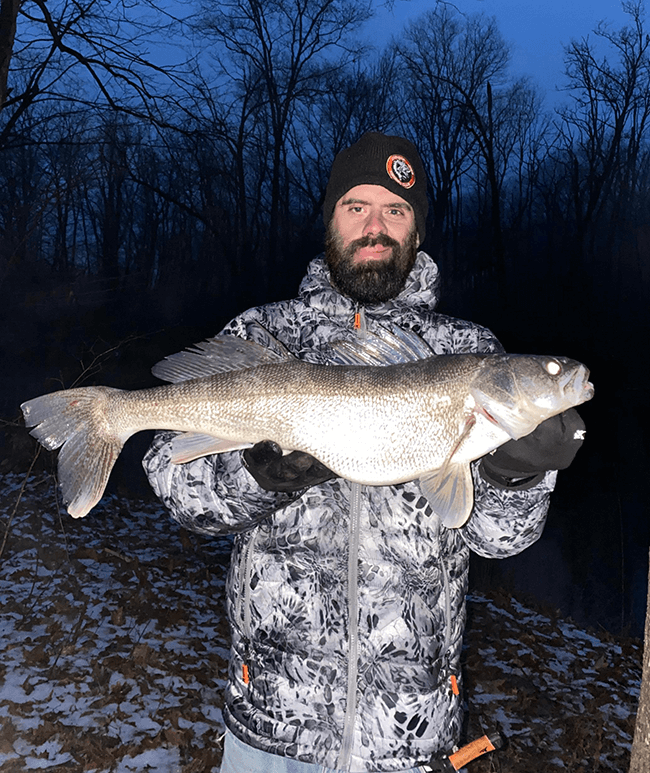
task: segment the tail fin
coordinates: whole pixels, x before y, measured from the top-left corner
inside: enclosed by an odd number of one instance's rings
[[[76,518],[84,517],[100,500],[106,487],[111,470],[128,436],[111,435],[104,408],[109,394],[122,391],[106,387],[87,387],[60,391],[32,399],[21,405],[26,425],[33,428],[30,432],[46,449],[53,450],[62,446],[58,459],[59,484],[70,515]]]

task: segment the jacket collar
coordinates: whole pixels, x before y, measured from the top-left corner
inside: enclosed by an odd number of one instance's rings
[[[365,311],[371,317],[380,319],[393,316],[397,313],[416,310],[427,312],[433,311],[438,301],[439,273],[437,265],[427,253],[419,251],[415,263],[408,277],[404,288],[398,296],[384,303],[366,306]],[[306,304],[322,311],[329,316],[345,315],[347,317],[353,314],[357,308],[357,302],[340,294],[331,284],[329,271],[325,263],[324,256],[321,255],[310,262],[307,272],[300,286],[299,296]]]

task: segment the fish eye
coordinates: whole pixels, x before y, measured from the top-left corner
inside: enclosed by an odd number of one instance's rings
[[[550,360],[545,363],[545,368],[550,375],[555,376],[561,372],[562,368],[560,364],[555,360]]]

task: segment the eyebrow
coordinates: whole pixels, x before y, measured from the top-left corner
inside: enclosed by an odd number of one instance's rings
[[[372,205],[370,204],[372,203],[358,198],[350,197],[340,202],[340,206],[346,206],[352,204]],[[411,205],[406,202],[400,202],[389,203],[381,206],[393,208],[398,208],[403,209],[408,211],[412,211]]]

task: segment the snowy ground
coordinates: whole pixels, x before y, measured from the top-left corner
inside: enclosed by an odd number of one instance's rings
[[[0,771],[47,770],[126,772],[143,770],[200,772],[217,771],[220,757],[217,740],[223,731],[220,708],[228,654],[222,604],[227,540],[203,540],[180,530],[158,506],[107,499],[87,518],[77,522],[58,509],[51,480],[31,478],[10,524],[11,508],[18,496],[22,477],[10,475],[3,477],[2,532],[8,533],[0,564],[0,602],[3,608],[0,629]]]
[[[179,529],[156,503],[129,502],[109,496],[86,518],[76,522],[60,509],[51,477],[0,476],[0,771],[49,770],[92,773],[152,771],[159,773],[217,773],[220,755],[222,689],[227,667],[227,634],[222,602],[229,547],[228,539],[207,540]],[[575,771],[627,772],[641,672],[641,643],[582,631],[569,622],[535,610],[508,596],[472,596],[465,659],[465,681],[469,703],[467,738],[480,736],[486,728],[499,727],[508,740],[508,748],[470,765],[467,773]]]
[[[588,771],[592,773],[627,773],[628,769],[641,677],[642,641],[617,639],[604,632],[587,632],[551,613],[543,614],[506,595],[490,597],[480,596],[469,597],[470,621],[467,629],[465,659],[466,688],[469,700],[469,737],[481,735],[481,729],[496,725],[507,739],[508,749],[469,767],[472,773],[503,770],[512,773],[545,773],[549,771]]]

